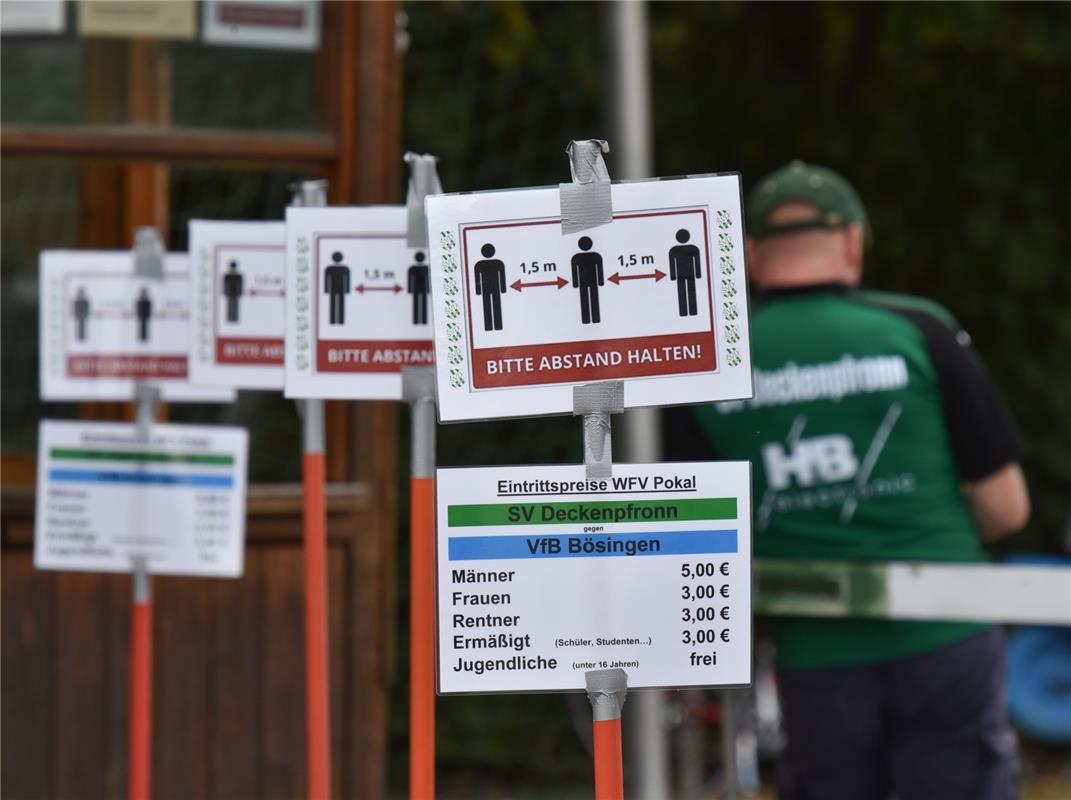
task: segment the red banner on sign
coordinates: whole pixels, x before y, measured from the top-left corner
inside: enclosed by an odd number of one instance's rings
[[[592,381],[711,372],[716,368],[715,340],[710,332],[695,333],[493,348],[485,348],[472,351],[473,386],[478,389]]]
[[[267,365],[282,365],[284,361],[284,343],[283,339],[267,338],[238,338],[228,337],[217,339],[216,354],[216,361],[220,364]]]
[[[187,377],[188,364],[186,355],[135,355],[69,355],[67,361],[68,376],[72,378],[154,378],[183,379]]]
[[[317,371],[322,372],[384,373],[399,372],[403,366],[426,366],[434,363],[433,341],[428,340],[375,341],[371,340],[322,341],[317,341]]]

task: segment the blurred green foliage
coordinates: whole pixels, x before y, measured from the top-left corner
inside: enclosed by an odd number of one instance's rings
[[[873,287],[927,296],[944,304],[967,326],[1030,443],[1026,466],[1036,509],[1029,531],[1009,548],[1056,548],[1065,532],[1071,494],[1071,233],[1069,131],[1071,127],[1071,6],[1064,4],[659,3],[649,4],[656,174],[665,175],[731,170],[742,172],[745,188],[794,157],[828,165],[849,177],[865,200],[876,238],[867,258],[865,282]],[[453,191],[549,184],[569,179],[564,147],[571,138],[615,138],[606,104],[611,84],[608,32],[612,3],[406,3],[412,40],[405,76],[405,145],[440,155],[444,188]],[[571,462],[579,460],[579,429],[575,420],[552,420],[446,426],[439,437],[442,464]],[[582,758],[566,757],[549,773],[535,771],[526,738],[515,731],[513,716],[527,700],[444,700],[439,742],[471,738],[466,701],[484,706],[480,764],[510,764],[513,787],[565,776],[589,780]],[[565,751],[574,755],[563,704],[558,708]],[[531,714],[552,704],[528,699]],[[614,176],[614,149],[606,160]]]

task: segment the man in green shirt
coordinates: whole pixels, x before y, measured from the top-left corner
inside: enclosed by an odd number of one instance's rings
[[[720,458],[751,460],[754,474],[754,554],[762,558],[978,562],[986,559],[982,543],[1020,530],[1029,515],[1029,500],[1020,468],[1019,435],[966,334],[946,310],[927,300],[858,289],[870,224],[853,188],[833,171],[795,162],[761,180],[748,199],[748,266],[756,297],[750,328],[756,392],[752,400],[693,408],[670,417],[669,443],[700,439]],[[787,742],[782,797],[801,798],[977,800],[1015,797],[1015,742],[1004,715],[1002,692],[1003,644],[999,628],[971,624],[850,619],[780,618],[769,621],[777,655]]]

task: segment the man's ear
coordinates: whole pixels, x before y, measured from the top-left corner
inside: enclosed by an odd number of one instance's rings
[[[853,277],[857,282],[861,277],[865,244],[865,233],[863,227],[860,223],[853,223],[846,228],[845,245],[845,261]]]
[[[745,240],[745,253],[748,271],[752,271],[757,269],[758,260],[757,257],[757,244],[753,237],[748,236]]]

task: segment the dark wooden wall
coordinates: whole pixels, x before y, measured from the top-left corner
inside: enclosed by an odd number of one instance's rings
[[[245,575],[239,580],[154,577],[155,623],[153,784],[157,800],[303,798],[305,790],[303,586],[300,546],[300,494],[296,487],[255,487],[251,496]],[[6,492],[3,497],[2,620],[2,753],[0,793],[5,800],[118,798],[126,796],[128,639],[131,583],[129,576],[38,572],[32,566],[32,494]],[[382,601],[367,602],[370,595],[381,595],[385,578],[368,575],[368,562],[380,549],[366,533],[374,506],[367,485],[342,484],[331,487],[329,531],[333,778],[337,797],[380,797],[384,789],[386,701],[393,648],[387,609]]]

